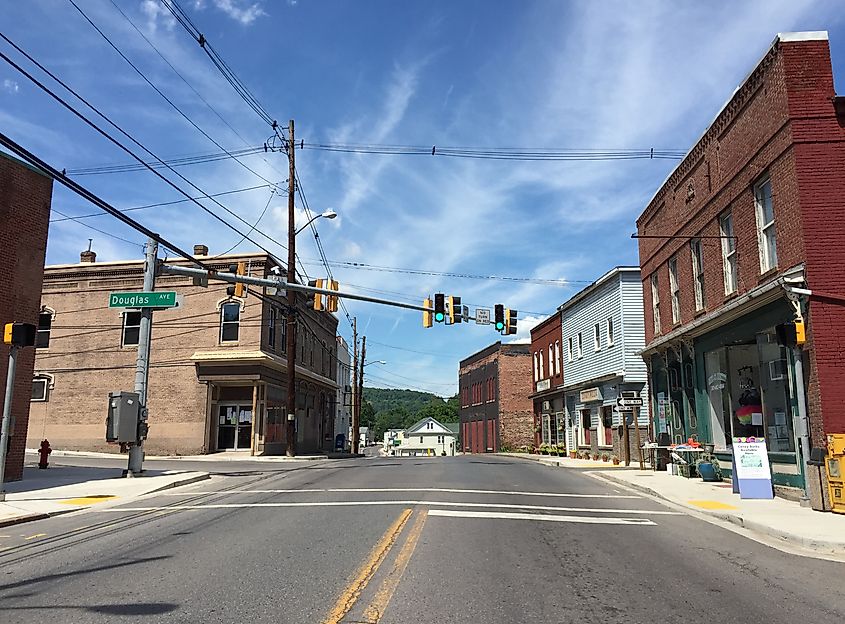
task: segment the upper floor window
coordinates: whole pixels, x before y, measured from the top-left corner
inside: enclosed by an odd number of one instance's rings
[[[761,274],[777,266],[777,256],[775,234],[775,221],[773,209],[771,179],[767,176],[754,186],[754,193],[756,209],[756,214]]]
[[[278,316],[277,308],[271,306],[269,311],[268,322],[268,346],[275,349],[276,343],[276,332]]]
[[[577,356],[579,359],[583,357],[583,343],[582,334],[580,331],[577,335]]]
[[[539,370],[539,352],[535,352],[533,360],[534,367],[534,380],[535,382],[539,381],[540,377]]]
[[[658,275],[655,271],[651,276],[650,280],[651,284],[652,308],[654,333],[658,335],[661,331],[660,307],[659,306],[660,302],[659,295],[659,286]]]
[[[567,359],[570,363],[573,359],[573,339],[571,336],[568,338],[567,347]]]
[[[548,373],[549,378],[554,375],[554,354],[553,345],[549,343],[548,350],[548,366],[549,364]]]
[[[544,368],[544,355],[542,351],[541,350],[538,354],[539,360],[539,378],[540,380],[545,379]]]
[[[31,395],[31,401],[36,402],[46,402],[49,398],[49,392],[52,386],[52,376],[40,374],[34,377],[33,380]]]
[[[239,332],[241,305],[239,302],[228,302],[221,305],[220,328],[220,342],[237,342],[239,338]]]
[[[135,311],[125,311],[123,315],[122,337],[121,346],[137,346],[139,342],[141,317],[143,312]]]
[[[668,265],[671,299],[672,322],[675,324],[680,322],[680,298],[677,265],[677,257],[673,257],[669,261]]]
[[[703,251],[701,239],[693,239],[690,243],[693,276],[694,282],[695,307],[696,311],[702,310],[705,306],[704,291],[704,282]]]
[[[55,312],[47,308],[42,308],[38,318],[35,346],[38,348],[48,348],[49,346],[52,322]]]
[[[600,324],[596,323],[594,326],[594,350],[598,352],[601,348],[600,329]]]
[[[737,289],[737,261],[736,240],[734,237],[734,232],[732,214],[728,211],[719,218],[723,265],[724,289],[726,295],[734,293]]]
[[[614,331],[613,318],[608,316],[606,323],[607,341],[607,347],[613,346],[614,342]]]
[[[555,375],[560,375],[561,367],[560,341],[559,340],[555,342],[554,350],[555,352]]]

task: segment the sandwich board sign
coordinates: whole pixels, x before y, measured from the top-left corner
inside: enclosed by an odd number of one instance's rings
[[[738,485],[739,492],[741,499],[772,499],[774,495],[772,485],[771,472],[765,439],[752,437],[733,437],[733,462],[735,486]]]

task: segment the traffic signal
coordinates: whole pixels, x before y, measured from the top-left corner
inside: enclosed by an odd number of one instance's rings
[[[506,309],[504,314],[505,326],[504,335],[512,335],[517,333],[517,310]]]
[[[436,293],[434,296],[434,321],[440,323],[444,322],[446,317],[445,304],[445,298],[444,294],[440,293]]]
[[[230,296],[234,296],[240,298],[244,298],[246,291],[246,285],[242,283],[236,283],[232,286],[227,287],[227,294]],[[245,275],[246,267],[246,262],[239,262],[236,264],[229,265],[229,272],[241,276]]]
[[[422,306],[426,309],[423,312],[423,324],[424,328],[430,328],[433,326],[432,317],[432,313],[431,309],[432,305],[432,302],[431,298],[425,298]]]
[[[496,304],[494,310],[494,319],[495,327],[496,331],[502,332],[505,328],[504,311],[504,306],[501,304]]]
[[[448,308],[449,324],[462,323],[462,312],[461,297],[453,296],[449,295]]]
[[[338,308],[338,295],[327,295],[327,301],[326,310],[329,312],[337,312]],[[328,280],[328,288],[333,291],[339,291],[339,282],[335,280]]]
[[[317,311],[324,311],[323,300],[323,293],[314,293],[313,305],[313,309]],[[323,288],[323,279],[317,279],[309,281],[309,285],[317,288]]]
[[[776,332],[778,344],[789,347],[802,346],[806,341],[806,334],[804,322],[803,320],[787,323],[776,326]]]
[[[3,341],[5,344],[23,347],[34,346],[36,334],[36,327],[34,324],[14,322],[4,324]]]

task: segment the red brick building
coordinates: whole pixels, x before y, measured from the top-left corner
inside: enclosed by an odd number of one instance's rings
[[[497,452],[504,448],[514,449],[532,444],[534,438],[531,393],[531,360],[528,344],[503,344],[499,341],[460,361],[459,377],[461,436],[463,451],[472,453]]]
[[[824,446],[824,433],[845,433],[845,384],[843,380],[845,333],[845,138],[845,102],[835,94],[827,32],[781,33],[680,164],[665,181],[637,221],[645,307],[646,348],[643,354],[649,367],[655,429],[680,442],[693,434],[724,452],[721,466],[729,472],[732,437],[753,436],[766,438],[776,486],[804,487],[803,445]],[[792,349],[778,336],[777,326],[794,321],[800,314],[807,322],[807,340],[803,348]],[[803,436],[808,416],[811,439]]]
[[[564,378],[561,351],[562,331],[560,310],[556,312],[531,329],[532,385],[532,392],[530,396],[533,402],[534,426],[534,445],[538,447],[542,444],[556,445],[565,443],[565,401],[563,388]]]
[[[52,194],[52,180],[42,173],[0,152],[0,268],[0,323],[17,322],[38,323],[42,281]],[[22,348],[18,355],[12,409],[9,452],[6,463],[5,480],[19,480],[22,475],[27,434],[35,352],[34,348]],[[0,343],[0,405],[3,405],[8,367],[9,347]]]

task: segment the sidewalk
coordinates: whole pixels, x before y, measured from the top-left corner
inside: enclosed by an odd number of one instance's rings
[[[557,467],[573,469],[585,469],[594,470],[598,469],[617,470],[629,470],[638,469],[638,462],[632,462],[631,466],[626,467],[623,463],[615,465],[610,462],[576,459],[572,459],[568,457],[552,456],[523,453],[500,452],[496,455],[504,456],[533,461],[552,467]]]
[[[177,455],[167,456],[145,455],[144,461],[159,460],[181,460],[214,462],[215,461],[255,461],[278,462],[292,462],[361,457],[362,455],[354,455],[350,453],[337,453],[333,452],[317,455],[300,455],[291,458],[284,455],[257,455],[253,456],[244,451],[224,451],[215,453],[196,455]],[[116,458],[121,457],[126,458],[127,454],[99,452],[60,450],[54,450],[49,457]],[[27,454],[38,455],[38,449],[26,449]]]
[[[208,479],[210,475],[206,472],[149,470],[143,477],[122,478],[120,469],[55,465],[43,470],[32,467],[25,467],[23,480],[6,484],[6,502],[0,502],[0,527],[41,519],[54,515],[80,510],[96,504],[101,505],[117,502],[123,502],[143,495]]]
[[[815,511],[798,503],[780,498],[769,500],[740,499],[739,494],[734,494],[730,482],[715,483],[705,482],[698,478],[688,479],[664,472],[640,471],[609,471],[599,470],[590,474],[607,481],[632,488],[668,501],[700,515],[709,516],[773,538],[777,542],[826,555],[845,556],[845,515]]]

